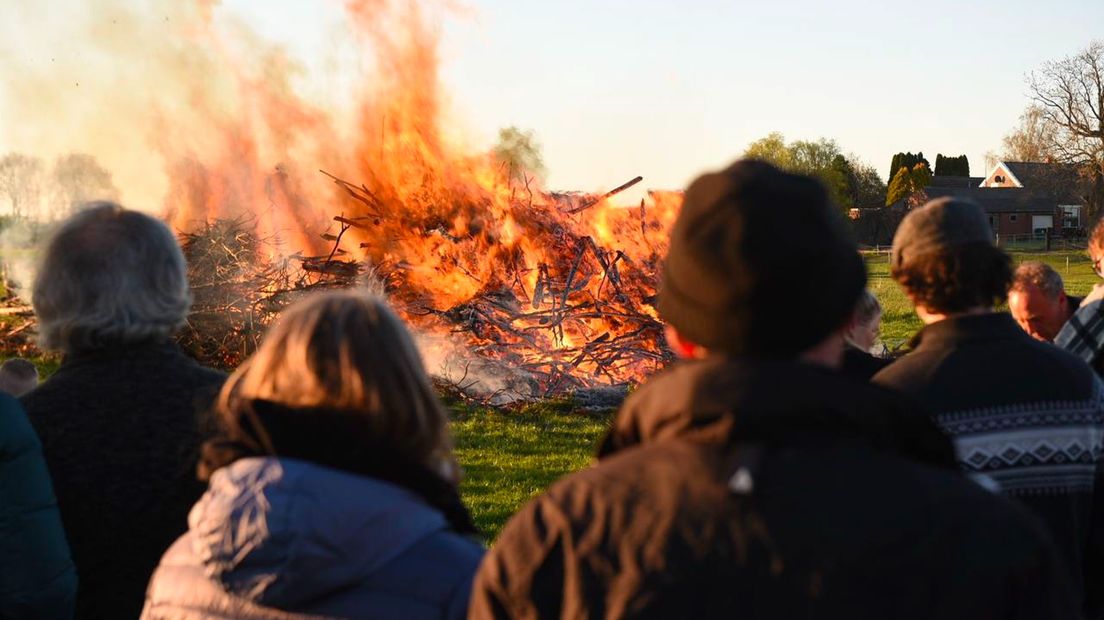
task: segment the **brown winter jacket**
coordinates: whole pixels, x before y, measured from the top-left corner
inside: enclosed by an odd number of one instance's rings
[[[563,479],[514,517],[484,560],[473,591],[470,618],[742,617],[747,618],[1074,618],[1068,588],[1042,527],[1022,510],[955,473],[949,444],[927,421],[891,393],[812,366],[790,363],[746,363],[714,359],[679,364],[649,382],[630,398],[620,412],[596,466]]]

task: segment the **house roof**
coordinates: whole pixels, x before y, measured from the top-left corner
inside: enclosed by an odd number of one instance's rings
[[[974,187],[978,187],[986,177],[943,176],[933,176],[928,187],[959,187],[963,188]]]
[[[950,196],[972,200],[980,205],[988,213],[1002,213],[1055,214],[1058,204],[1054,197],[1044,192],[1038,192],[1020,188],[949,188],[928,186],[924,191],[929,199],[933,199]]]
[[[1078,167],[1070,164],[1035,162],[1000,162],[1019,182],[1025,189],[1049,194],[1061,204],[1081,204],[1085,184],[1079,173]]]

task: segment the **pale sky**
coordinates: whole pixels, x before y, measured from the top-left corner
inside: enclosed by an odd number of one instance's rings
[[[933,164],[937,153],[969,155],[972,174],[983,175],[984,152],[996,149],[1028,102],[1024,74],[1047,60],[1073,54],[1104,33],[1104,0],[875,2],[864,0],[682,1],[466,0],[445,19],[441,70],[457,130],[482,149],[491,143],[499,127],[514,125],[534,131],[542,145],[550,188],[592,191],[612,187],[639,174],[648,188],[679,188],[699,172],[729,163],[752,141],[776,130],[790,139],[831,138],[885,175],[893,152],[922,150]],[[226,0],[214,10],[240,14],[262,37],[282,42],[306,66],[305,87],[341,98],[341,81],[333,78],[335,58],[341,59],[341,4],[333,0]],[[37,30],[67,20],[65,7],[79,0],[58,0],[49,21],[19,25],[20,6],[38,5],[39,0],[0,0],[7,18],[6,37],[18,29],[23,37],[49,38]],[[0,118],[0,152],[25,146],[37,128],[22,127],[17,141],[10,128],[21,119]],[[16,52],[40,64],[49,51]]]
[[[478,140],[490,141],[499,127],[513,125],[533,130],[543,145],[551,188],[588,190],[614,186],[640,173],[649,188],[681,187],[700,171],[725,164],[754,140],[776,130],[790,139],[832,138],[885,175],[893,152],[922,150],[934,164],[936,153],[969,155],[972,174],[981,175],[986,151],[996,150],[1028,101],[1024,74],[1047,60],[1070,55],[1104,34],[1104,3],[1099,0],[1037,0],[889,2],[865,0],[685,1],[468,0],[468,11],[447,22],[442,73],[458,116]],[[327,44],[325,22],[339,14],[334,5],[314,2],[264,2],[230,0],[225,7],[248,15],[258,30],[287,41],[303,58]]]

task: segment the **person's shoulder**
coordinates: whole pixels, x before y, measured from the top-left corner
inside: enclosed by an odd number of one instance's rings
[[[37,448],[39,444],[38,439],[20,402],[10,395],[0,392],[0,460],[6,460],[10,455]]]
[[[445,583],[453,583],[469,580],[475,572],[486,551],[481,544],[468,537],[451,530],[441,530],[427,536],[397,557],[386,571],[394,574],[415,572],[426,578]]]
[[[185,374],[189,382],[198,386],[221,385],[225,380],[228,374],[223,371],[203,365],[197,360],[186,353],[176,345],[172,345],[170,349],[171,353],[166,358],[168,363],[176,367]]]
[[[1096,383],[1097,377],[1092,368],[1086,360],[1061,346],[1028,338],[1023,340],[1023,347],[1031,349],[1032,355],[1040,361],[1035,370],[1040,370],[1044,363],[1055,371],[1050,381],[1055,384],[1056,389],[1088,389]]]
[[[932,371],[949,352],[944,351],[913,350],[898,358],[891,361],[872,376],[871,382],[876,385],[899,390],[906,389],[916,380],[931,373]]]

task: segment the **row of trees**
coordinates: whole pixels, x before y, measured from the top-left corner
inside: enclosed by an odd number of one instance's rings
[[[885,195],[886,187],[874,168],[860,161],[853,155],[844,155],[835,141],[823,138],[813,141],[800,140],[788,142],[782,134],[775,132],[749,145],[743,157],[758,159],[772,163],[784,169],[817,177],[827,186],[837,204],[846,209],[854,207],[867,207],[881,204]]]
[[[7,214],[19,219],[51,220],[66,217],[78,204],[95,199],[117,199],[119,193],[113,182],[111,174],[91,155],[80,153],[72,153],[59,157],[49,169],[40,158],[13,152],[0,157],[0,205],[5,205]]]
[[[941,154],[937,154],[934,176],[945,176],[970,177],[970,168],[967,156],[963,154],[956,157],[945,156]]]

